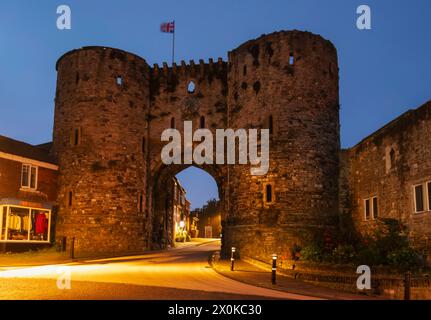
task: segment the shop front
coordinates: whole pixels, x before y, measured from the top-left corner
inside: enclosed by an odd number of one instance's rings
[[[0,202],[0,244],[3,249],[15,247],[30,248],[38,245],[49,244],[51,239],[51,218],[52,206],[48,204],[23,201],[15,199],[2,199]]]

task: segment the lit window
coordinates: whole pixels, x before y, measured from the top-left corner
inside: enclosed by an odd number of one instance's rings
[[[116,78],[116,82],[118,86],[122,86],[123,82],[123,80],[121,76],[117,76]]]
[[[37,172],[38,170],[36,166],[29,165],[27,164],[23,164],[22,167],[21,182],[21,186],[22,188],[33,189],[37,189]]]

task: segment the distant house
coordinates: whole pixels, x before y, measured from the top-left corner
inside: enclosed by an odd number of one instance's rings
[[[190,228],[192,237],[207,238],[220,238],[222,230],[221,221],[221,214],[219,208],[219,202],[216,200],[211,200],[201,208],[193,210],[190,214]]]
[[[181,185],[178,179],[174,177],[173,180],[173,188],[174,186],[173,195],[173,223],[175,239],[181,241],[182,241],[183,236],[189,232],[190,202],[186,198],[186,191]]]
[[[51,144],[32,145],[5,137],[0,135],[0,248],[21,246],[26,247],[39,244],[49,244],[53,239],[52,235],[53,218],[52,214],[57,195],[57,179],[58,167],[55,160],[50,154]]]

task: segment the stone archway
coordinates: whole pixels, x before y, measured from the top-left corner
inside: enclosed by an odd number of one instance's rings
[[[154,172],[151,188],[151,205],[152,237],[153,249],[163,249],[170,245],[172,246],[174,242],[173,225],[173,178],[182,171],[192,166],[201,169],[210,175],[216,181],[220,202],[222,226],[224,224],[226,213],[225,197],[226,193],[225,189],[226,187],[224,172],[224,166],[216,165],[169,165],[161,164]]]

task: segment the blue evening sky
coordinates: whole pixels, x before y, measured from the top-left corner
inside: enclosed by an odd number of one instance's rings
[[[227,52],[244,42],[262,34],[283,29],[298,29],[320,34],[334,43],[338,50],[340,71],[341,133],[342,147],[349,147],[410,108],[416,108],[431,98],[431,38],[431,0],[289,0],[243,1],[221,0],[215,1],[193,0],[175,1],[171,0],[157,1],[128,0],[116,1],[96,0],[88,1],[66,0],[60,1],[42,0],[38,1],[0,0],[0,134],[35,144],[51,141],[56,76],[55,62],[66,51],[88,45],[101,45],[121,48],[144,57],[151,64],[171,60],[171,35],[159,33],[159,24],[174,18],[177,24],[176,41],[176,61],[222,57],[226,60]],[[179,176],[188,193],[194,207],[199,206],[208,199],[217,196],[217,188],[208,176],[196,169],[190,169]],[[70,5],[72,12],[72,31],[61,31],[56,28],[56,7],[61,4]],[[368,4],[372,10],[372,30],[361,31],[356,28],[356,8],[362,4]]]

